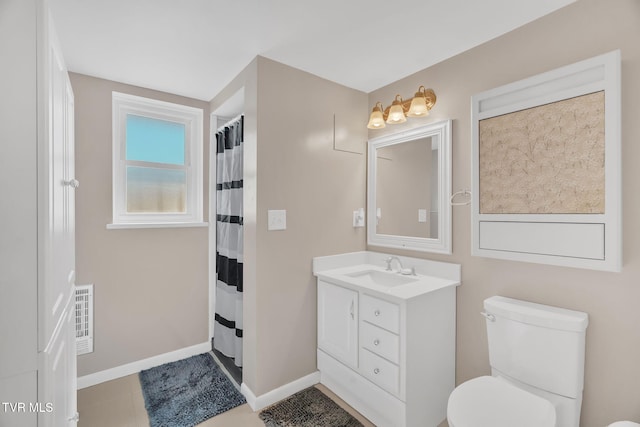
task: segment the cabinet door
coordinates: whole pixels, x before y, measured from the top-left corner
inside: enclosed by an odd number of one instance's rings
[[[342,362],[352,367],[357,368],[358,353],[358,292],[321,281],[318,281],[318,347]]]

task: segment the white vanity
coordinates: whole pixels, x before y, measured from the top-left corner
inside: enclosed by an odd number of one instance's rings
[[[410,426],[435,427],[446,418],[447,400],[455,385],[455,350],[456,288],[460,283],[460,265],[399,256],[391,262],[392,271],[386,270],[389,254],[366,251],[332,256],[313,258],[313,271],[318,283],[318,368],[321,374],[321,382],[379,427],[399,427]],[[400,262],[406,274],[400,274]]]

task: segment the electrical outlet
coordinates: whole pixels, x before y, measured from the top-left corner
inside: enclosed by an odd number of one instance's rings
[[[427,222],[427,210],[425,209],[418,209],[418,222],[423,223]]]

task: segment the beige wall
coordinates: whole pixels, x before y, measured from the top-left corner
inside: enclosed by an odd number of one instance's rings
[[[257,396],[316,371],[316,286],[311,271],[313,257],[364,249],[365,228],[352,228],[352,211],[365,205],[365,165],[364,146],[366,139],[367,95],[259,56],[211,104],[212,112],[240,87],[245,85],[245,195],[244,357],[243,380]],[[283,231],[267,231],[267,209],[285,209],[287,213],[287,229]],[[334,150],[334,114],[343,127],[336,128],[335,135],[342,135],[344,145],[360,148],[360,153]]]
[[[257,274],[256,261],[256,231],[257,155],[257,84],[258,58],[256,58],[225,87],[210,103],[210,109],[213,113],[240,89],[244,89],[244,161],[243,168],[244,172],[243,185],[243,231],[244,235],[243,250],[243,353],[243,381],[253,390],[258,381],[257,362],[259,358],[257,336],[257,318],[256,314],[258,305],[256,291]],[[211,272],[213,279],[215,274]]]
[[[77,284],[93,283],[95,306],[94,352],[78,357],[78,376],[86,375],[208,341],[208,263],[207,228],[131,229],[107,230],[106,226],[112,220],[112,151],[111,92],[116,91],[200,108],[204,109],[204,143],[205,218],[207,217],[208,171],[208,103],[78,74],[70,74],[75,97],[75,113],[76,175],[81,184],[76,193],[76,252]]]
[[[640,195],[637,191],[640,173],[636,163],[640,156],[640,100],[640,3],[636,0],[582,0],[511,33],[371,93],[369,99],[370,109],[376,101],[389,102],[397,93],[410,94],[421,84],[434,89],[439,99],[428,121],[453,118],[453,188],[471,188],[470,134],[470,98],[473,94],[616,49],[622,51],[622,125],[624,232],[624,265],[621,273],[610,273],[481,258],[470,256],[470,207],[453,208],[453,256],[442,256],[414,253],[408,255],[462,263],[463,283],[458,289],[457,362],[457,383],[489,372],[489,365],[484,320],[479,314],[484,299],[493,295],[501,295],[583,311],[589,314],[590,322],[587,332],[586,369],[581,427],[600,427],[619,419],[640,420],[640,261]],[[389,126],[381,132],[370,131],[371,137],[421,124],[419,119],[410,119],[405,125]]]

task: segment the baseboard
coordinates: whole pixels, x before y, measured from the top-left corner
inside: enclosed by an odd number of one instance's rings
[[[172,362],[207,352],[211,351],[211,344],[209,341],[199,344],[151,357],[91,374],[77,378],[77,388],[81,389],[119,378],[139,372],[142,370],[147,369],[167,363]]]
[[[239,391],[237,392],[241,392],[241,387],[233,376],[227,369],[216,354],[215,351],[212,351],[211,355],[220,369],[230,381],[234,387]]]
[[[241,391],[253,411],[258,411],[296,393],[320,382],[320,372],[318,371],[313,372],[313,373],[277,388],[259,396],[255,396],[248,386],[243,382],[241,386]]]

